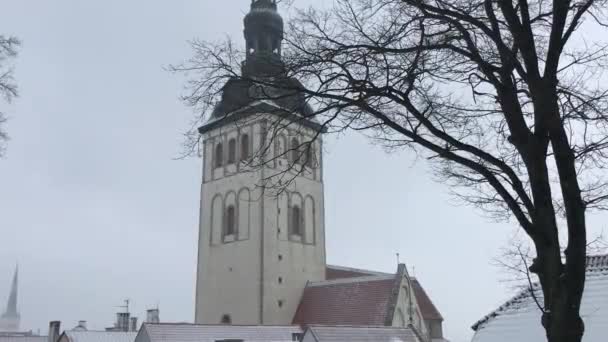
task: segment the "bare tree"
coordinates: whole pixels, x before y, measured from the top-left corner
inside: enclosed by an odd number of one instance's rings
[[[225,82],[242,81],[257,89],[274,91],[256,91],[255,98],[277,101],[286,96],[304,96],[314,109],[301,115],[302,120],[316,121],[328,132],[340,132],[347,129],[362,131],[375,141],[391,149],[412,149],[429,160],[440,179],[450,186],[458,198],[497,219],[515,220],[531,240],[536,256],[528,269],[539,278],[544,298],[542,320],[549,341],[581,341],[585,326],[580,316],[580,305],[584,289],[587,237],[585,217],[588,210],[607,208],[606,155],[608,144],[608,94],[601,81],[608,55],[605,42],[583,42],[581,31],[605,28],[606,0],[526,0],[508,1],[486,0],[335,0],[333,9],[325,10],[311,8],[297,11],[286,29],[282,60],[268,59],[275,66],[255,75],[239,70],[251,51],[238,49],[230,40],[222,43],[192,42],[195,54],[191,60],[172,69],[190,74],[189,91],[184,100],[196,110],[198,123],[204,122],[212,107],[218,105]],[[196,132],[192,131],[190,143],[195,146]],[[560,230],[568,239],[560,241]]]
[[[7,37],[3,35],[0,35],[0,97],[2,97],[8,102],[18,95],[16,84],[14,82],[12,66],[7,63],[17,55],[17,48],[20,44],[19,40],[13,37]],[[6,118],[0,110],[0,156],[2,156],[4,148],[4,144],[8,138],[6,134],[2,129],[2,125],[6,122]]]

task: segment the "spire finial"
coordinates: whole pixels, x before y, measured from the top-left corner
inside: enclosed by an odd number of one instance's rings
[[[276,0],[252,0],[251,5],[251,9],[267,8],[270,9],[277,10],[277,5]]]

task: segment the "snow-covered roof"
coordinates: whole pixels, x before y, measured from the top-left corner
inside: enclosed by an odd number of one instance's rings
[[[476,332],[471,342],[532,342],[546,340],[545,332],[540,323],[541,311],[529,289],[523,291],[493,312],[476,323],[473,328]],[[597,342],[604,341],[608,335],[608,255],[602,256],[588,257],[588,263],[585,290],[581,306],[581,315],[585,324],[585,334],[582,342]],[[542,292],[539,287],[535,286],[534,294],[542,306]]]
[[[64,338],[67,338],[67,341],[72,342],[134,342],[137,332],[129,332],[107,331],[77,331],[74,330],[70,331],[65,331],[60,338],[60,341],[64,341]]]
[[[302,334],[303,332],[299,326],[250,326],[228,325],[211,325],[177,324],[164,323],[156,324],[149,324],[145,323],[141,328],[135,342],[214,342],[220,340],[242,340],[246,342],[269,342],[267,341],[282,342],[293,341],[293,334]]]
[[[306,332],[303,341],[326,342],[341,342],[350,341],[364,342],[368,341],[372,342],[418,342],[419,340],[414,332],[408,328],[381,327],[341,326],[310,326]]]
[[[0,342],[46,342],[48,338],[45,336],[20,335],[1,335],[0,333]]]

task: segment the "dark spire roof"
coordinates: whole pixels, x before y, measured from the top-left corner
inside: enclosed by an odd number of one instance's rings
[[[242,77],[234,77],[227,81],[223,89],[221,101],[215,108],[212,114],[212,119],[220,119],[237,111],[250,108],[255,105],[260,105],[260,101],[267,101],[267,106],[271,106],[270,111],[308,116],[313,112],[304,94],[299,91],[303,86],[298,80],[287,76],[281,57],[281,47],[284,25],[282,17],[278,12],[276,0],[252,0],[250,12],[244,17],[244,33],[247,51],[246,59],[242,65]],[[272,79],[271,84],[277,86],[268,86],[252,81],[255,79]],[[212,128],[208,124],[198,130],[202,132]],[[268,108],[264,107],[264,112],[268,112]]]
[[[244,17],[244,35],[246,42],[247,57],[243,67],[243,74],[247,75],[264,76],[270,75],[274,76],[281,73],[283,66],[281,59],[281,47],[284,31],[284,22],[277,10],[277,5],[275,0],[252,0],[250,12]]]
[[[15,318],[19,317],[17,309],[18,285],[18,267],[17,265],[14,275],[12,285],[7,304],[6,310],[2,317],[7,318]]]

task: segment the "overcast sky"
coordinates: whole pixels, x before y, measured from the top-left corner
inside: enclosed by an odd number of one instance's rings
[[[112,324],[114,315],[124,298],[132,299],[134,313],[143,318],[146,309],[160,305],[162,321],[193,321],[195,277],[201,161],[197,158],[174,160],[180,151],[181,133],[187,128],[191,113],[178,99],[185,80],[162,69],[192,55],[186,40],[194,38],[217,40],[229,35],[239,40],[242,35],[242,19],[250,0],[211,1],[207,0],[53,0],[2,1],[0,33],[16,35],[23,41],[16,72],[22,96],[10,105],[0,104],[11,119],[6,127],[11,137],[6,158],[0,161],[0,301],[2,311],[16,262],[21,268],[20,305],[23,329],[39,329],[46,335],[49,320],[61,320],[65,328],[72,328],[78,320],[87,320],[92,328],[101,329]],[[518,231],[514,225],[492,223],[468,207],[453,206],[447,187],[433,182],[424,161],[417,161],[408,153],[387,155],[360,136],[351,134],[340,137],[328,137],[325,166],[327,257],[328,263],[384,271],[396,271],[396,252],[418,278],[444,316],[446,337],[456,342],[468,341],[472,333],[469,327],[512,294],[492,260]],[[591,217],[589,227],[598,232],[606,216]],[[297,0],[298,7],[310,4],[310,0]]]

